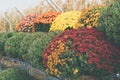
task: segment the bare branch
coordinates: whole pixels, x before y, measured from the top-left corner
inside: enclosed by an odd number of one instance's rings
[[[52,4],[50,0],[46,0],[47,3],[53,8],[57,11],[59,11],[53,4],[53,2]]]
[[[61,12],[64,12],[63,9],[52,0],[49,1],[53,4],[51,5],[55,5]]]
[[[23,17],[26,15],[24,13],[19,10],[19,9],[15,7],[15,9],[16,9],[18,13],[21,13],[19,14]]]
[[[8,23],[10,27],[10,32],[13,32],[13,29],[12,24],[7,17],[3,14],[3,16]]]

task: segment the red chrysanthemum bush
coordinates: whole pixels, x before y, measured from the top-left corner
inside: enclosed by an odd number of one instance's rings
[[[89,75],[104,76],[112,73],[116,71],[117,71],[118,68],[116,67],[119,67],[119,59],[120,54],[119,50],[114,47],[110,44],[108,43],[105,37],[101,32],[96,30],[92,28],[91,29],[85,28],[81,29],[71,30],[67,30],[63,32],[63,33],[57,36],[53,39],[45,50],[42,55],[42,62],[45,68],[47,73],[58,77],[77,77],[80,75]]]
[[[34,22],[35,24],[35,31],[39,31],[48,32],[52,22],[53,22],[60,13],[61,12],[55,12],[51,11],[53,12],[46,12],[42,14],[41,14],[36,18]]]
[[[18,32],[34,32],[34,19],[38,16],[36,15],[30,15],[23,17],[23,19],[17,24],[16,29]]]

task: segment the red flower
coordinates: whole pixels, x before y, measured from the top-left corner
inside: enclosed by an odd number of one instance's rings
[[[60,43],[58,43],[58,41],[61,41],[61,43],[67,43],[65,45],[70,48],[67,48],[74,53],[73,56],[77,58],[78,57],[80,56],[81,59],[79,60],[83,59],[83,61],[85,60],[88,62],[85,64],[93,66],[92,68],[94,71],[94,68],[99,69],[103,69],[111,73],[112,72],[114,72],[114,69],[117,67],[113,63],[120,64],[119,58],[120,59],[118,55],[120,54],[120,51],[113,46],[109,43],[108,44],[106,37],[102,34],[103,33],[92,28],[91,29],[85,28],[81,29],[71,30],[66,30],[61,34],[55,37],[48,46],[45,50],[45,52],[43,54],[51,55],[53,50],[53,49],[50,48],[53,48],[52,45],[53,47],[54,45],[54,50],[59,48],[61,47],[57,47]],[[46,56],[42,56],[43,57],[44,67],[48,61],[47,62]],[[80,65],[76,65],[77,67],[81,67]],[[65,54],[65,52],[63,53],[59,53],[61,54]],[[93,65],[94,63],[94,67]],[[65,37],[66,36],[68,37]]]
[[[18,24],[16,27],[16,30],[19,32],[33,32],[34,30],[34,19],[38,16],[36,15],[29,15],[27,16],[26,16],[23,18],[22,19]]]

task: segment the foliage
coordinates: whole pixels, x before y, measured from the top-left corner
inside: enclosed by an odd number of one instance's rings
[[[120,0],[114,0],[114,2],[110,5],[109,6],[104,8],[101,12],[101,17],[100,15],[99,22],[100,24],[98,29],[99,29],[106,33],[106,34],[112,42],[113,42],[117,45],[120,46]]]
[[[41,38],[47,35],[45,34],[47,33],[41,32],[37,32],[35,33],[27,33],[25,37],[22,39],[20,47],[20,54],[24,60],[26,60],[24,56],[28,54],[29,52],[29,50],[31,47],[34,48],[30,45],[33,44],[34,40],[35,42],[37,38]],[[36,46],[33,47],[38,48]],[[38,44],[37,43],[37,45],[38,45]],[[40,44],[40,46],[41,46],[41,45]],[[28,57],[28,56],[27,55],[27,57]]]
[[[43,33],[26,33],[26,34],[21,41],[20,48],[20,52],[19,53],[22,57],[23,59],[23,55],[27,54],[29,49],[30,49],[30,45],[34,42],[35,39],[40,37],[45,35],[40,35]]]
[[[33,80],[33,78],[24,70],[17,68],[9,68],[0,72],[0,80]]]
[[[36,15],[30,15],[23,17],[21,21],[16,25],[16,30],[19,32],[34,32],[34,19],[38,16]]]
[[[25,54],[24,57],[25,61],[29,62],[31,64],[33,64],[31,65],[42,70],[43,69],[42,60],[42,54],[44,50],[52,39],[53,37],[60,33],[60,31],[55,31],[53,32],[45,33],[41,33],[41,37],[37,37],[33,42],[28,48],[30,48],[28,50],[28,54]],[[40,35],[40,32],[39,33]]]
[[[50,26],[50,31],[58,30],[62,30],[63,31],[68,28],[77,28],[73,26],[77,23],[80,16],[81,12],[77,11],[68,11],[70,12],[66,12],[59,15],[52,23],[51,28]]]
[[[46,12],[42,14],[41,14],[36,18],[34,24],[35,22],[35,32],[40,31],[44,32],[48,32],[51,24],[60,13],[61,12],[55,12],[51,11],[53,12]]]
[[[9,38],[13,36],[13,33],[9,32],[7,33],[4,32],[0,33],[0,54],[5,55],[4,48],[4,46],[6,42]]]
[[[101,6],[97,5],[96,6],[92,6],[87,8],[82,11],[81,10],[81,14],[79,20],[79,22],[75,25],[78,27],[88,27],[89,29],[90,25],[92,27],[97,27],[98,25],[98,19],[100,15]]]
[[[25,35],[25,33],[18,33],[16,34],[12,37],[7,40],[4,47],[5,49],[5,51],[6,55],[12,57],[17,58],[21,58],[20,53],[21,48],[20,45],[22,40]]]
[[[118,62],[120,54],[120,51],[114,47],[106,41],[106,38],[101,32],[91,28],[90,29],[86,28],[82,28],[84,29],[68,30],[64,31],[63,33],[53,39],[44,51],[42,55],[42,62],[45,68],[47,73],[58,77],[77,77],[80,75],[89,75],[104,76],[112,73],[116,70],[120,68],[117,68],[120,66]]]

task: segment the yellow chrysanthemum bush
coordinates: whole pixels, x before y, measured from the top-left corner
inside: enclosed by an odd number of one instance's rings
[[[34,32],[34,21],[37,16],[38,15],[30,15],[23,17],[21,21],[16,25],[16,31],[19,32]]]
[[[119,50],[107,42],[105,36],[99,31],[93,28],[87,29],[89,28],[84,28],[82,29],[70,30],[66,30],[61,34],[55,37],[54,38],[47,47],[44,51],[42,55],[42,62],[45,68],[46,72],[47,73],[55,76],[61,78],[70,78],[77,77],[81,75],[88,75],[103,76],[108,75],[115,72],[116,70],[117,72],[120,66],[119,63],[120,54]]]
[[[70,12],[66,12],[61,14],[57,17],[56,18],[52,23],[50,30],[50,31],[59,30],[64,31],[66,29],[76,28],[75,25],[77,23],[80,16],[81,12],[77,11],[68,11]]]
[[[98,25],[98,19],[100,15],[100,11],[102,7],[103,6],[97,5],[95,6],[93,6],[86,8],[85,9],[81,11],[81,15],[79,19],[79,21],[76,25],[76,27],[86,27],[90,28],[93,27],[97,27]]]

